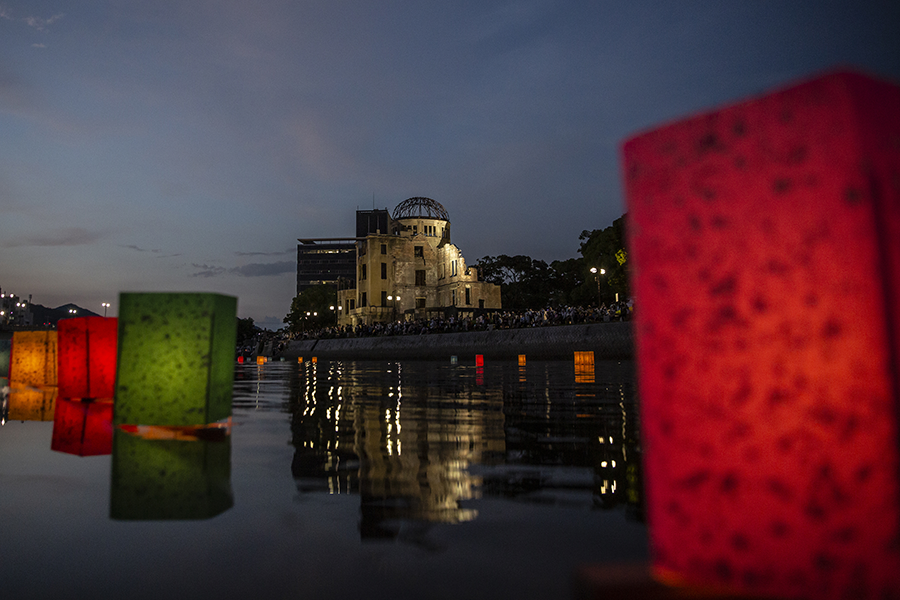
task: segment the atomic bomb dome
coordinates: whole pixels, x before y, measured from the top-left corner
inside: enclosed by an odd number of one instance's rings
[[[449,222],[449,215],[444,207],[439,203],[432,199],[424,197],[411,197],[396,206],[392,215],[392,220],[397,220],[413,218],[420,218],[442,220]]]

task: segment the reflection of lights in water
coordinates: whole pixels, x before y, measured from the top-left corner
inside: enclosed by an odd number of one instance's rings
[[[0,390],[0,426],[5,425],[8,419],[8,413],[9,407],[8,403],[9,391],[9,386],[3,386]]]

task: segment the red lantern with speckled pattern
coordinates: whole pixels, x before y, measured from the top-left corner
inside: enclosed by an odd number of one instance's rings
[[[112,424],[113,404],[111,400],[101,401],[83,401],[79,399],[58,398],[55,406],[54,421],[51,443],[51,450],[82,456],[108,455],[112,453],[113,428]]]
[[[60,320],[58,324],[58,376],[59,398],[112,398],[114,394],[116,367],[117,337],[117,319],[113,317],[83,317]]]
[[[838,71],[765,96],[659,128],[629,140],[623,150],[636,319],[635,323],[649,527],[655,572],[663,579],[716,585],[746,593],[801,598],[900,598],[900,460],[898,456],[898,384],[900,336],[900,87],[859,74]]]

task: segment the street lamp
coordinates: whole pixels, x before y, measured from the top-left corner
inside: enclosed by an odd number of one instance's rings
[[[104,302],[100,305],[102,305],[104,309],[104,317],[108,316],[107,315],[107,310],[110,306],[110,303]]]
[[[598,273],[598,267],[591,267],[590,272],[595,275],[595,278],[597,282],[598,306],[599,309],[601,303],[601,292],[600,281],[599,276],[605,274],[605,269],[600,268]]]

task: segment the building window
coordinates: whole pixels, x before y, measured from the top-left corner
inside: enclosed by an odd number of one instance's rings
[[[385,263],[381,263],[381,279],[387,279],[387,264]]]
[[[349,299],[348,301],[349,305],[348,307],[351,311],[355,309],[355,299]]]
[[[484,299],[479,299],[478,304],[479,302],[479,307],[480,309],[484,309],[485,307],[485,303]]]
[[[414,249],[414,257],[422,257],[424,256],[423,251],[423,246],[415,246]]]
[[[417,297],[415,300],[415,305],[416,309],[424,309],[426,306],[426,298],[422,297]]]
[[[451,277],[456,276],[457,274],[457,262],[458,261],[455,260],[451,261]]]
[[[455,288],[454,290],[451,290],[451,306],[456,306],[456,298],[457,296]]]
[[[387,306],[387,292],[382,290],[381,295],[381,305],[383,306]]]
[[[413,234],[414,236],[417,235],[417,225],[413,225]]]
[[[360,267],[360,279],[362,280],[366,280],[367,278],[367,265],[363,263]]]
[[[382,255],[386,255],[387,253],[387,245],[385,244],[381,244],[381,253]]]
[[[366,307],[367,305],[367,295],[366,291],[361,293],[360,303],[360,307]]]
[[[465,286],[465,304],[470,306],[471,302],[471,291],[469,286]]]
[[[415,286],[426,286],[426,270],[415,270]]]

